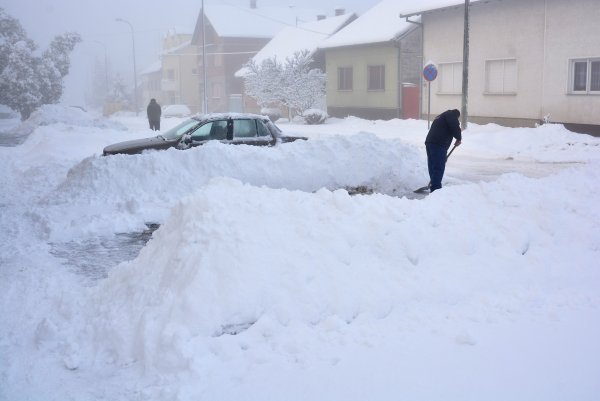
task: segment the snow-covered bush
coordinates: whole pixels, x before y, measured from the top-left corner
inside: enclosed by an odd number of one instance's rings
[[[325,111],[318,109],[307,109],[303,114],[303,118],[306,124],[311,125],[315,125],[322,124],[326,121],[329,116]]]
[[[281,111],[277,108],[262,108],[260,112],[261,115],[265,115],[269,117],[269,119],[273,122],[277,121],[281,116]]]

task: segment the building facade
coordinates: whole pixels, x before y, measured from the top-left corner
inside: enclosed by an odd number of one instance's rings
[[[509,126],[532,126],[542,121],[561,123],[575,131],[600,134],[600,23],[600,5],[597,0],[492,0],[472,3],[470,9],[470,29],[468,113],[470,121],[481,123],[493,122]],[[457,6],[414,13],[413,17],[421,14],[424,42],[424,59],[433,61],[438,66],[439,76],[432,82],[431,97],[432,115],[450,108],[460,108],[461,103],[464,5]],[[423,105],[428,101],[423,95]]]

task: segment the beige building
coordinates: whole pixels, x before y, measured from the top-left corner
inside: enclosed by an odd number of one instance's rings
[[[180,104],[187,105],[193,113],[199,112],[201,108],[198,67],[197,63],[198,51],[197,47],[191,44],[192,34],[177,33],[172,31],[167,33],[163,39],[160,61],[156,62],[141,73],[142,83],[142,106],[147,105],[151,98],[155,98],[162,106]]]
[[[600,3],[596,0],[487,0],[470,2],[470,44],[468,108],[469,120],[475,122],[493,122],[510,126],[531,126],[543,120],[565,124],[569,128],[580,132],[600,133],[600,17]],[[438,76],[431,84],[431,111],[434,115],[450,108],[461,108],[464,2],[456,1],[453,6],[432,10],[426,8],[426,1],[420,9],[406,10],[402,14],[412,20],[421,17],[424,42],[423,48],[424,60],[434,62],[438,68]],[[427,91],[423,90],[423,110],[426,111]]]

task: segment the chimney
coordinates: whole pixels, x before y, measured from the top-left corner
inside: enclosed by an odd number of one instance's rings
[[[250,0],[250,8],[252,9],[256,9],[257,7],[257,0]]]
[[[343,8],[336,8],[335,11],[335,16],[340,16],[345,14],[345,9]]]
[[[317,16],[317,20],[320,21],[326,19],[326,15],[320,14],[318,15]]]

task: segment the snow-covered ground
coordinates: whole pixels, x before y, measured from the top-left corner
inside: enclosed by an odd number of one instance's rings
[[[99,157],[104,145],[153,134],[143,116],[119,115],[110,120],[58,106],[45,108],[30,120],[9,130],[24,143],[0,149],[0,400],[596,400],[600,399],[600,226],[600,140],[552,125],[532,129],[469,125],[461,145],[449,159],[444,188],[427,197],[415,197],[411,190],[428,183],[423,144],[428,122],[411,120],[369,121],[354,118],[332,119],[318,127],[278,121],[283,131],[311,138],[271,149],[213,144],[185,151],[171,150],[132,156]],[[350,196],[346,189],[365,186],[375,194]],[[162,119],[163,131],[182,120]]]

